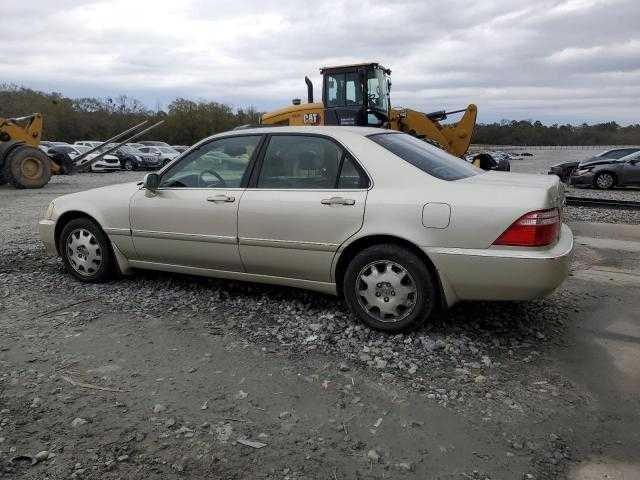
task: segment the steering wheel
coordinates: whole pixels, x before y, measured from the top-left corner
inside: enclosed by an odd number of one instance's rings
[[[199,183],[200,185],[209,186],[204,180],[204,174],[208,173],[212,175],[218,179],[221,185],[219,186],[223,187],[227,186],[225,181],[216,171],[212,170],[205,170],[199,173]]]

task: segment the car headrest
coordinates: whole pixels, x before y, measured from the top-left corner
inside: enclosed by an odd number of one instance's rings
[[[224,153],[230,156],[238,156],[242,155],[246,153],[246,148],[244,145],[238,144],[230,143],[224,146]]]

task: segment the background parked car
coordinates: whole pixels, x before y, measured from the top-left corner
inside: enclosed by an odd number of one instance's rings
[[[122,169],[131,171],[134,170],[155,170],[161,168],[163,165],[162,159],[158,155],[142,152],[138,149],[128,144],[127,144],[120,147],[112,153],[119,158]]]
[[[172,145],[171,148],[180,153],[182,153],[188,149],[189,147],[185,145]]]
[[[169,146],[165,147],[161,146],[145,146],[137,149],[144,154],[150,155],[154,155],[162,161],[163,166],[179,156],[180,154]]]
[[[74,165],[77,157],[91,148],[87,146],[86,145],[57,145],[50,148],[48,154],[55,162],[63,166],[63,173],[71,173],[72,165]],[[108,154],[90,166],[90,170],[94,172],[115,171],[120,169],[120,161],[116,156]],[[89,155],[88,158],[92,159],[99,155],[97,152]]]
[[[61,174],[71,174],[73,171],[75,162],[72,160],[80,154],[78,152],[74,146],[67,144],[52,144],[47,149],[45,153],[57,164],[61,166]]]
[[[569,180],[571,184],[577,186],[594,187],[600,189],[609,189],[614,187],[635,186],[640,186],[640,150],[620,158],[607,158],[599,157],[586,161],[581,162],[573,172]]]
[[[74,142],[74,145],[85,146],[85,147],[94,148],[100,145],[105,142],[97,141],[88,141],[84,140],[86,141],[78,141]]]
[[[153,146],[166,147],[170,147],[170,145],[165,142],[159,141],[141,141],[137,143],[139,143],[146,146]]]
[[[582,162],[586,162],[605,159],[612,160],[616,160],[636,152],[640,151],[640,148],[636,147],[627,147],[623,148],[616,148],[605,151]],[[568,161],[552,166],[547,174],[557,175],[563,182],[567,183],[575,170],[581,162],[579,161]]]

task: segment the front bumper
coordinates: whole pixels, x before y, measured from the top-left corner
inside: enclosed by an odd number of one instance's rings
[[[547,249],[522,249],[496,248],[480,249],[438,248],[424,247],[425,252],[432,260],[440,275],[448,305],[458,300],[529,300],[547,295],[556,289],[568,276],[574,244],[573,235],[568,226],[562,225],[560,237],[555,245]]]
[[[43,219],[39,221],[38,227],[40,239],[44,243],[45,247],[45,251],[46,255],[51,256],[57,256],[58,254],[55,239],[55,221],[53,220]]]
[[[569,178],[570,185],[579,186],[592,186],[594,183],[594,174],[590,172],[582,175],[574,175]]]

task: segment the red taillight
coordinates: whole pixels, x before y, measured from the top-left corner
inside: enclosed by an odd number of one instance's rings
[[[535,211],[525,214],[516,221],[504,232],[498,238],[493,245],[516,246],[525,246],[532,247],[545,246],[553,243],[558,237],[561,223],[559,210],[556,208],[551,209]]]

